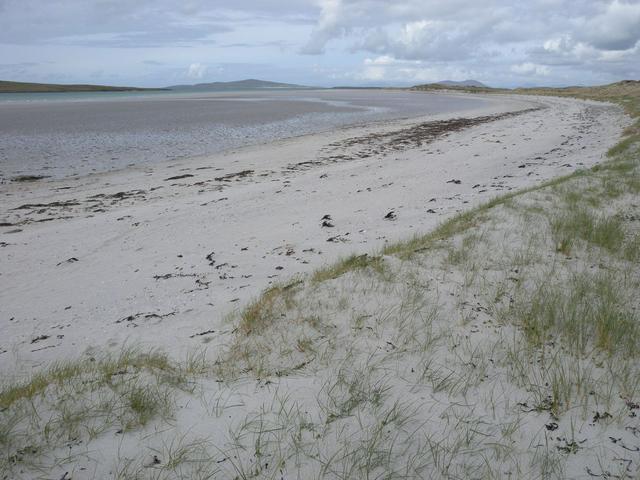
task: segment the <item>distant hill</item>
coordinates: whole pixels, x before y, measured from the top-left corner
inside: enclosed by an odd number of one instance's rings
[[[460,82],[446,81],[442,82],[418,85],[411,87],[412,90],[452,90],[464,92],[487,93],[494,93],[503,90],[489,87],[479,82],[471,80]]]
[[[398,89],[395,87],[373,86],[333,86],[335,87],[331,87],[331,89],[336,90],[379,90],[394,89]]]
[[[534,95],[568,96],[580,98],[612,101],[621,96],[636,96],[640,95],[640,80],[623,80],[611,84],[595,86],[540,87],[519,87],[514,89],[470,86],[459,86],[436,84],[430,84],[418,85],[411,87],[411,90],[429,91],[446,90],[452,90],[471,93],[512,93]]]
[[[248,90],[275,89],[309,89],[313,87],[284,83],[275,82],[253,79],[246,79],[246,80],[223,82],[202,83],[193,85],[176,85],[167,87],[168,89],[173,90],[206,91]]]
[[[441,85],[457,87],[468,87],[485,88],[489,88],[488,86],[480,82],[475,80],[455,81],[447,80],[436,82],[436,84]]]
[[[614,83],[603,85],[587,87],[583,86],[551,87],[539,87],[517,88],[513,90],[518,93],[539,94],[552,94],[554,95],[561,94],[573,96],[578,96],[586,94],[592,95],[596,94],[600,97],[604,98],[622,95],[640,95],[640,80],[623,80]]]
[[[159,90],[161,89],[154,89],[131,87],[97,85],[81,84],[52,84],[34,83],[7,81],[0,81],[0,93],[38,93],[61,92],[98,92],[102,91],[106,92],[111,91],[138,91]]]

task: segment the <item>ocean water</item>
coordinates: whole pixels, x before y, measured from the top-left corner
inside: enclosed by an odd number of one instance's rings
[[[74,176],[221,152],[230,149],[367,122],[462,111],[483,106],[485,100],[458,96],[432,95],[403,91],[373,90],[281,90],[267,91],[175,93],[171,92],[127,92],[28,94],[0,94],[0,181],[5,182],[19,175],[40,175],[56,178]]]

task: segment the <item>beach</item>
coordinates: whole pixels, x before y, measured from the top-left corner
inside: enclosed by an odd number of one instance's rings
[[[0,480],[640,480],[640,0],[484,2],[333,0],[283,1],[0,1]]]
[[[635,478],[640,470],[638,299],[640,250],[637,198],[640,187],[635,139],[617,143],[624,128],[629,136],[631,119],[612,103],[545,96],[412,93],[421,100],[457,98],[466,109],[347,125],[196,157],[134,164],[87,175],[6,181],[0,185],[1,312],[0,363],[0,478],[118,479],[377,478]]]
[[[443,114],[358,125],[227,151],[222,153],[71,178],[1,184],[0,230],[2,329],[0,356],[3,372],[26,372],[54,361],[102,351],[116,351],[126,345],[159,348],[178,356],[204,345],[212,355],[230,342],[235,328],[225,319],[273,284],[302,275],[354,253],[377,252],[388,244],[431,229],[457,213],[512,190],[524,188],[598,164],[616,140],[626,121],[616,106],[594,102],[554,98],[509,96],[480,97],[482,106],[457,115]]]

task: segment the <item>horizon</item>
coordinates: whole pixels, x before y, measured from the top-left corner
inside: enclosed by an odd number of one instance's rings
[[[531,85],[518,85],[510,87],[497,87],[475,79],[454,80],[448,79],[443,79],[438,81],[405,85],[390,84],[380,85],[375,84],[367,85],[360,85],[340,84],[324,86],[314,85],[304,85],[283,81],[276,81],[268,79],[248,78],[238,78],[240,79],[224,81],[214,80],[204,82],[186,83],[167,85],[152,86],[148,87],[137,85],[109,85],[105,84],[81,82],[59,83],[51,83],[51,85],[69,86],[78,85],[84,85],[98,87],[131,88],[137,88],[154,90],[169,90],[178,87],[192,87],[204,85],[219,84],[228,84],[252,81],[270,83],[278,83],[287,84],[294,88],[298,87],[312,90],[315,89],[337,89],[344,88],[401,89],[410,88],[415,86],[439,84],[444,84],[448,82],[462,83],[475,81],[482,83],[484,88],[497,89],[503,88],[508,89],[533,88],[586,88],[596,86],[609,85],[607,84],[595,84],[591,85],[583,84]],[[0,82],[35,84],[47,85],[49,83],[41,82],[35,82],[0,78]],[[640,81],[635,79],[621,79],[610,83],[617,83],[627,81]],[[258,87],[255,89],[268,89],[268,87]],[[279,87],[286,90],[288,87]]]
[[[94,1],[62,0],[54,5],[39,5],[34,1],[0,0],[0,78],[12,81],[40,83],[112,85],[160,88],[173,85],[237,81],[250,78],[326,88],[337,86],[368,87],[404,87],[447,80],[460,81],[472,79],[493,87],[532,87],[589,86],[640,78],[640,1],[608,0],[573,2],[558,0],[539,0],[516,6],[505,0],[492,0],[488,6],[467,5],[458,0],[449,2],[406,0],[389,4],[380,0],[246,1],[240,5],[222,0],[213,7],[203,0],[184,2],[143,0],[132,5],[122,0]]]

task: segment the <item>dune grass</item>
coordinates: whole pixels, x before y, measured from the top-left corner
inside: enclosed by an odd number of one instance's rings
[[[348,272],[369,268],[381,275],[384,271],[384,262],[381,256],[374,256],[366,254],[360,255],[352,255],[344,259],[326,267],[316,270],[311,277],[311,282],[320,283],[338,278]]]
[[[265,290],[258,298],[247,306],[242,312],[240,317],[239,330],[245,334],[250,334],[254,332],[260,333],[260,330],[277,319],[280,310],[288,308],[292,305],[293,297],[297,289],[303,282],[300,280],[296,280],[280,285],[281,284],[274,285]]]
[[[558,250],[567,254],[570,253],[570,248],[578,238],[608,250],[613,253],[619,252],[623,245],[625,235],[621,219],[614,216],[594,214],[586,208],[566,211],[553,215],[550,219],[552,230],[558,245]]]
[[[640,351],[640,325],[637,314],[633,309],[633,304],[626,296],[634,289],[632,285],[625,284],[625,276],[606,273],[595,274],[584,272],[563,281],[545,280],[532,291],[521,292],[521,296],[506,314],[510,321],[521,327],[526,339],[536,346],[542,346],[548,342],[559,339],[568,351],[577,356],[588,354],[594,347],[611,355],[621,353],[630,357],[636,357]]]
[[[162,353],[154,350],[145,352],[134,349],[124,349],[120,354],[55,364],[25,380],[3,385],[0,391],[0,471],[13,472],[30,465],[36,465],[39,458],[69,441],[77,442],[90,441],[103,435],[108,431],[124,433],[138,429],[158,419],[170,420],[173,416],[176,392],[192,392],[194,387],[190,380],[204,371],[200,355],[193,355],[184,362],[175,362]]]

